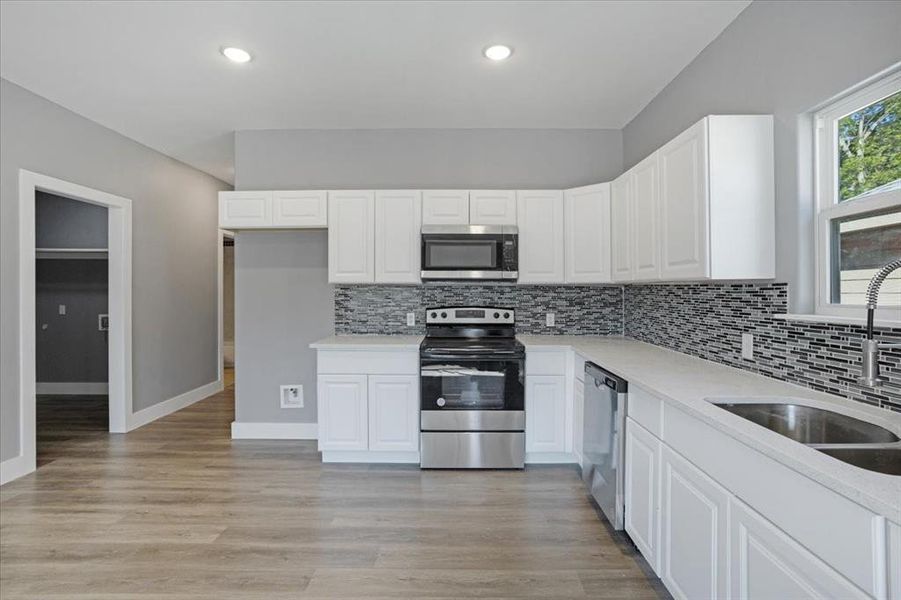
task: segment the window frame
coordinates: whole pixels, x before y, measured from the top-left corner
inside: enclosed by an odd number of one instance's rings
[[[814,182],[816,203],[815,248],[816,274],[815,313],[820,315],[864,318],[865,314],[865,305],[838,304],[831,301],[833,260],[832,225],[834,220],[867,215],[871,213],[889,211],[894,208],[901,209],[901,189],[887,190],[840,202],[838,198],[838,177],[839,157],[837,140],[838,134],[838,122],[847,115],[901,90],[901,70],[896,67],[890,73],[822,108],[814,114],[814,149],[815,175]],[[897,321],[901,319],[901,307],[883,307],[877,309],[876,319]]]

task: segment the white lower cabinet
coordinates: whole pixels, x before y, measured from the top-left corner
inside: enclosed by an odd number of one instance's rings
[[[730,511],[731,557],[729,567],[729,576],[731,583],[731,597],[745,599],[774,599],[871,598],[849,582],[821,560],[754,511],[736,499],[732,497]]]
[[[414,375],[369,375],[368,379],[369,417],[369,449],[376,451],[403,451],[416,452],[419,448],[419,384],[418,377]]]
[[[320,450],[366,450],[368,446],[368,426],[367,375],[319,375],[317,381],[319,437],[318,444]]]
[[[584,400],[584,381],[580,379],[574,379],[573,407],[574,414],[573,421],[573,452],[580,466],[582,462],[583,436]]]
[[[662,444],[661,461],[661,510],[660,577],[674,597],[684,599],[726,597],[727,577],[726,555],[729,493],[690,463]]]
[[[626,430],[625,471],[624,475],[625,529],[639,550],[654,570],[659,574],[659,482],[661,443],[658,439],[631,419],[627,419]]]
[[[526,377],[526,453],[563,453],[566,448],[565,423],[566,419],[565,400],[565,376],[538,375]]]

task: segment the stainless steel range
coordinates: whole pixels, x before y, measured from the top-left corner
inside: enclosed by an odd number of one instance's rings
[[[427,334],[420,348],[421,402],[421,467],[426,468],[523,468],[525,452],[525,416],[524,407],[525,351],[523,345],[515,339],[515,318],[513,309],[481,307],[444,307],[428,309],[426,314]]]

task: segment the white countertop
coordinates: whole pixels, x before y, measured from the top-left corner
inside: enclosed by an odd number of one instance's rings
[[[424,336],[400,335],[333,335],[311,343],[309,347],[315,349],[348,350],[389,351],[406,350],[418,350]]]
[[[800,399],[801,403],[835,411],[883,426],[901,436],[901,414],[708,361],[634,340],[618,337],[568,336],[540,336],[522,335],[517,338],[529,349],[571,349],[624,379],[649,391],[749,446],[881,515],[901,525],[901,477],[871,472],[842,462],[716,407],[705,399],[715,397],[759,397],[788,396]]]

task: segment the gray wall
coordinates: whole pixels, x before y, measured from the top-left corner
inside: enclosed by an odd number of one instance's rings
[[[809,2],[756,0],[686,68],[624,129],[624,161],[627,169],[703,116],[718,113],[771,113],[775,115],[777,280],[789,283],[790,310],[808,312],[813,308],[814,278],[812,168],[812,136],[809,113],[828,99],[901,60],[901,2]]]
[[[42,260],[36,262],[36,378],[38,382],[108,382],[108,346],[107,333],[98,329],[98,314],[108,314],[108,264],[106,260],[93,259],[83,260]],[[62,304],[66,306],[66,315],[60,315],[58,307]]]
[[[235,269],[236,337],[236,420],[243,422],[316,422],[316,371],[315,356],[308,346],[311,342],[333,333],[333,293],[327,281],[327,231],[239,232],[236,237]],[[280,409],[279,385],[300,384],[304,386],[305,407],[297,409]]]
[[[18,349],[18,170],[22,168],[130,198],[133,202],[133,409],[137,411],[217,379],[217,192],[229,187],[224,183],[120,135],[4,80],[0,80],[0,281],[0,460],[18,455],[18,393],[17,371]]]
[[[450,188],[562,188],[611,180],[622,171],[621,132],[606,130],[295,130],[237,131],[235,137],[235,189]],[[324,232],[267,233],[242,231],[236,238],[236,420],[243,422],[315,422],[315,352],[307,348],[309,341],[332,334],[334,314],[333,289],[327,282],[327,238]],[[278,384],[304,383],[305,409],[279,409]]]
[[[98,330],[98,314],[108,314],[108,265],[106,260],[40,259],[36,265],[36,377],[38,382],[108,382],[108,347],[106,333]],[[36,195],[35,218],[36,248],[106,248],[108,241],[108,213],[107,208],[38,191]],[[59,305],[66,305],[66,315],[59,315]]]
[[[36,228],[35,235],[35,245],[39,248],[106,248],[108,244],[108,213],[105,207],[66,198],[44,192],[38,192],[36,196],[35,215]]]

